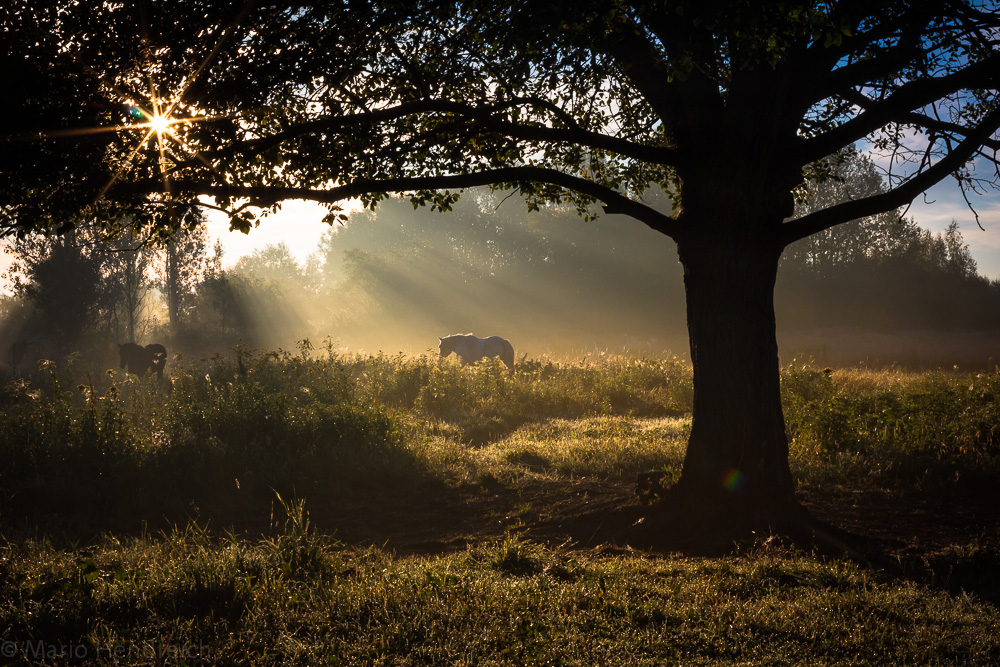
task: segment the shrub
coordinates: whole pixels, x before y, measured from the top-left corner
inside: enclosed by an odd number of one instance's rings
[[[300,488],[332,494],[350,486],[382,484],[385,476],[411,475],[413,462],[402,450],[397,423],[379,404],[364,403],[356,397],[354,381],[336,359],[312,360],[282,352],[264,353],[238,348],[234,355],[196,363],[180,362],[174,366],[173,391],[168,398],[152,380],[110,374],[97,381],[89,380],[73,393],[65,389],[68,379],[52,370],[45,387],[37,387],[22,379],[8,385],[7,408],[0,415],[0,497],[5,507],[5,521],[21,516],[93,515],[110,510],[130,516],[176,515],[188,512],[192,504],[225,507],[237,502],[265,502],[272,488],[288,493]]]
[[[813,456],[822,461],[836,461],[838,457],[866,457],[881,468],[909,475],[930,471],[939,479],[954,478],[956,474],[977,475],[998,462],[1000,451],[1000,373],[957,373],[890,374],[870,371],[818,371],[805,367],[788,367],[782,374],[785,415],[793,452],[799,456]]]

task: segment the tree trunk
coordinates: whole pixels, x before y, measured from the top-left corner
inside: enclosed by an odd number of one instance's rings
[[[716,494],[748,506],[782,504],[793,499],[794,490],[788,462],[788,447],[780,396],[779,365],[773,295],[780,250],[763,246],[745,247],[703,242],[680,248],[684,268],[691,353],[694,376],[693,425],[679,488],[696,495]]]
[[[758,187],[737,187],[738,179],[704,178],[705,188],[686,191],[678,220],[685,231],[675,237],[684,275],[694,392],[692,429],[680,479],[628,532],[626,543],[654,548],[728,550],[735,543],[779,534],[800,546],[844,554],[862,544],[847,533],[813,518],[795,497],[782,404],[774,300],[774,289],[782,246],[777,240],[782,220],[791,210],[789,193]]]
[[[180,324],[179,320],[180,284],[178,261],[179,245],[175,242],[171,242],[166,249],[166,266],[165,295],[167,303],[169,330],[173,335],[177,335]]]
[[[773,293],[781,247],[767,241],[766,235],[746,236],[739,242],[721,235],[698,235],[678,241],[678,251],[683,265],[694,388],[692,431],[681,476],[668,498],[673,514],[693,532],[711,532],[723,542],[773,532],[792,535],[807,527],[808,515],[796,500],[788,459],[788,444],[781,402],[779,366]]]

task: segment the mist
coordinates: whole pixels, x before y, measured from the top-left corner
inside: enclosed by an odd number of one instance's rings
[[[285,248],[282,261],[263,262],[265,250],[235,268],[235,273],[266,278],[291,316],[261,324],[261,341],[286,347],[305,337],[350,352],[417,354],[436,351],[437,337],[457,333],[504,336],[513,342],[517,356],[571,358],[609,354],[688,357],[682,269],[674,242],[631,218],[598,213],[594,221],[583,220],[572,206],[549,206],[531,212],[519,196],[472,189],[446,213],[413,206],[407,198],[390,198],[373,211],[358,212],[325,234],[316,253],[294,275],[286,270],[292,257]],[[810,362],[824,365],[988,366],[1000,347],[1000,285],[979,275],[957,228],[937,236],[891,214],[854,223],[787,249],[775,289],[778,338],[783,363]],[[820,205],[838,192],[819,191],[813,203]],[[660,192],[657,204],[669,211],[669,199]],[[277,266],[284,265],[284,278],[277,278]]]
[[[65,301],[35,302],[32,295],[59,293],[59,280],[79,288],[79,267],[64,276],[38,267],[23,279],[21,295],[4,300],[3,341],[7,367],[31,362],[33,354],[56,358],[77,350],[110,362],[115,341],[162,342],[173,352],[206,358],[242,343],[260,349],[323,349],[362,354],[437,354],[437,337],[458,333],[504,336],[514,344],[516,358],[578,359],[614,355],[688,358],[683,272],[673,241],[631,218],[591,210],[594,220],[583,219],[572,205],[549,205],[533,211],[519,195],[475,189],[465,192],[448,213],[415,206],[405,197],[387,198],[373,211],[353,211],[346,222],[325,231],[315,252],[301,263],[284,243],[267,245],[222,270],[219,255],[210,255],[205,239],[183,241],[187,280],[179,287],[174,322],[165,313],[163,261],[146,258],[145,294],[131,294],[127,317],[112,296],[122,283],[122,268],[110,260],[88,270],[111,288],[85,291],[93,303],[72,326],[60,323],[58,340],[53,343],[53,324],[66,314]],[[987,367],[1000,350],[1000,284],[980,276],[956,225],[937,236],[892,213],[846,224],[787,248],[774,292],[781,364],[808,362],[825,366]],[[836,183],[816,186],[810,205],[823,206],[843,197]],[[844,180],[880,185],[862,163]],[[648,196],[661,210],[669,211],[670,199],[660,191]],[[76,262],[101,256],[92,246]],[[47,255],[34,246],[35,262]],[[32,285],[43,278],[54,285]]]
[[[523,199],[483,190],[468,192],[446,213],[413,207],[407,198],[391,198],[372,211],[353,213],[346,224],[329,230],[297,279],[264,278],[279,285],[284,301],[311,330],[294,332],[282,324],[265,336],[275,342],[307,337],[314,342],[328,338],[337,348],[366,353],[376,352],[417,354],[436,349],[437,337],[457,333],[504,336],[514,342],[518,357],[559,356],[621,352],[650,355],[685,354],[687,347],[681,271],[673,241],[624,216],[603,216],[587,223],[571,207],[548,207],[529,213]],[[268,276],[261,251],[233,269],[236,275]]]

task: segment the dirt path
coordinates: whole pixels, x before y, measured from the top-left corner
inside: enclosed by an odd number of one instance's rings
[[[439,553],[464,548],[467,544],[497,539],[513,529],[541,541],[591,550],[605,546],[607,535],[642,517],[643,509],[636,500],[631,482],[591,479],[542,483],[534,482],[518,487],[473,487],[394,490],[309,507],[313,524],[348,544],[381,546],[402,553]],[[875,538],[890,551],[930,553],[953,547],[975,544],[1000,548],[1000,510],[990,489],[956,485],[949,494],[910,494],[903,496],[867,491],[811,491],[800,495],[801,502],[817,517],[854,534]]]
[[[512,530],[532,540],[593,553],[620,552],[629,548],[608,537],[620,535],[647,513],[636,500],[631,483],[586,479],[582,480],[527,484],[521,487],[476,487],[397,490],[308,507],[313,525],[351,546],[378,546],[400,555],[435,555],[461,551],[472,545],[499,539]],[[969,592],[1000,607],[1000,525],[995,493],[989,488],[956,484],[948,493],[895,495],[868,491],[811,491],[800,494],[801,503],[816,517],[876,544],[881,554],[877,566],[888,576],[895,576],[958,593]],[[704,549],[684,547],[682,553],[705,556],[719,545]]]

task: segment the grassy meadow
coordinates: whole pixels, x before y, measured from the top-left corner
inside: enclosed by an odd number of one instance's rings
[[[564,535],[560,526],[600,519],[601,510],[632,502],[630,485],[639,470],[679,474],[691,419],[691,367],[679,360],[603,356],[578,361],[526,360],[510,375],[500,363],[466,367],[428,356],[348,355],[303,345],[296,352],[237,349],[210,359],[171,360],[172,390],[74,359],[5,381],[0,419],[0,664],[476,664],[988,665],[1000,663],[1000,534],[992,505],[1000,472],[1000,372],[828,369],[796,364],[783,369],[783,394],[793,468],[804,502],[836,524],[882,538],[897,567],[881,568],[799,552],[766,537],[714,559],[679,553],[648,553]]]

